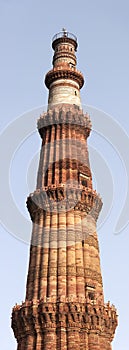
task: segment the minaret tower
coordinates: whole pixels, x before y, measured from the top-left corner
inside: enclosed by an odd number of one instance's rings
[[[55,35],[52,42],[52,48],[54,49],[53,64],[53,69],[48,72],[45,79],[45,83],[49,90],[48,107],[49,108],[53,107],[54,104],[65,103],[75,105],[81,107],[80,94],[80,90],[84,83],[84,79],[82,73],[76,69],[76,59],[75,52],[77,49],[77,38],[73,34],[69,33],[63,28],[63,32]]]
[[[53,68],[46,74],[45,83],[49,90],[48,107],[47,112],[42,114],[38,121],[38,128],[42,141],[36,190],[27,198],[27,205],[31,218],[33,226],[30,250],[30,257],[27,281],[25,302],[13,308],[12,317],[12,326],[18,345],[17,350],[111,350],[111,344],[117,324],[117,317],[115,307],[110,305],[110,303],[104,304],[103,286],[101,272],[98,240],[96,230],[96,222],[102,206],[101,198],[92,187],[92,177],[88,154],[87,141],[91,128],[91,123],[88,113],[84,114],[81,107],[80,90],[84,83],[83,75],[76,67],[77,38],[64,29],[61,33],[55,35],[52,42],[54,52],[53,61]]]

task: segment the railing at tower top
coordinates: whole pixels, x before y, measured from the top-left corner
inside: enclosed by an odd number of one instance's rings
[[[52,39],[52,43],[56,40],[60,38],[68,38],[74,40],[77,44],[77,38],[74,34],[70,33],[65,30],[62,31],[54,35],[54,37]]]

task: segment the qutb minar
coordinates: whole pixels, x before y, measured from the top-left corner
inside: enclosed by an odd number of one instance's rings
[[[117,324],[117,315],[115,307],[109,302],[105,304],[103,290],[98,241],[96,230],[96,222],[102,206],[101,198],[92,187],[92,179],[87,144],[87,139],[91,130],[91,124],[89,115],[83,113],[80,97],[80,90],[84,83],[83,75],[76,67],[76,60],[77,40],[75,36],[64,29],[60,33],[56,34],[52,41],[52,47],[54,51],[53,62],[53,68],[46,74],[45,83],[49,91],[47,112],[43,113],[38,120],[38,128],[42,141],[36,189],[27,199],[27,205],[33,225],[30,249],[30,257],[27,281],[25,302],[20,305],[15,305],[12,312],[12,327],[18,344],[17,350],[111,350],[111,345]]]

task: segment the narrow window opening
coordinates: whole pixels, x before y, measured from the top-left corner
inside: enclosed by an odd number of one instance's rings
[[[90,300],[94,300],[94,293],[90,292],[88,294]]]
[[[75,68],[75,65],[71,62],[69,62],[69,66],[72,68]]]
[[[81,181],[83,186],[87,187],[87,181],[85,179],[81,179],[83,180]]]
[[[89,185],[89,177],[87,175],[80,173],[79,174],[79,183],[83,186],[88,187]]]

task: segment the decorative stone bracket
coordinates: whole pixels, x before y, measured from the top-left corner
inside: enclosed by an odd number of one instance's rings
[[[82,127],[85,131],[86,137],[88,137],[90,133],[92,125],[91,124],[90,117],[88,113],[84,114],[83,115],[83,111],[78,108],[77,106],[64,104],[64,106],[62,103],[61,107],[59,104],[58,106],[53,108],[54,109],[48,109],[50,110],[46,113],[43,113],[38,120],[38,129],[41,136],[42,138],[44,134],[44,130],[43,129],[51,125],[56,124],[56,125],[63,124],[70,124],[76,128]]]
[[[94,330],[100,334],[108,336],[111,342],[113,338],[117,324],[117,315],[115,307],[109,303],[105,304],[106,305],[97,304],[94,302],[83,302],[79,300],[73,301],[68,300],[63,302],[63,301],[52,302],[50,297],[47,302],[43,300],[33,301],[26,301],[21,305],[17,305],[13,308],[12,319],[12,327],[14,331],[16,337],[18,341],[27,334],[32,334],[36,333],[41,332],[47,328],[53,329],[53,328],[57,329],[62,326],[66,329],[73,330],[78,328],[79,331],[84,330],[88,331]]]
[[[33,221],[35,217],[35,213],[38,211],[58,211],[56,212],[65,211],[69,211],[73,209],[82,211],[92,216],[96,221],[102,206],[102,201],[99,195],[93,190],[82,186],[74,187],[73,188],[69,185],[65,186],[65,184],[60,184],[58,187],[54,185],[37,190],[28,197],[27,201],[27,205],[32,221]]]
[[[66,69],[67,68],[60,67],[62,68],[57,67],[55,68],[54,68],[47,73],[45,79],[45,83],[48,89],[49,89],[52,82],[55,82],[55,80],[60,79],[70,79],[76,82],[77,81],[79,85],[80,89],[81,89],[84,83],[84,79],[82,73],[75,68],[70,68],[70,67]]]

